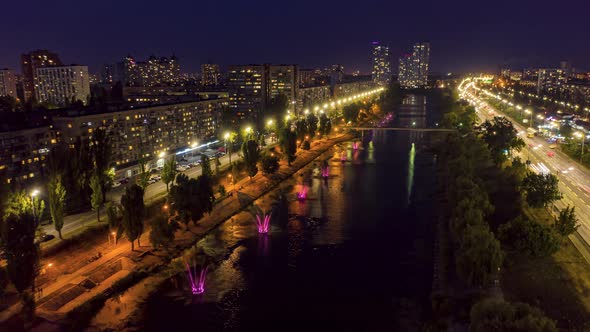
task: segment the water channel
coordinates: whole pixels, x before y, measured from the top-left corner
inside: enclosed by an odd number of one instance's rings
[[[255,224],[227,222],[197,244],[208,259],[208,270],[204,294],[192,296],[185,273],[171,279],[149,301],[145,308],[142,331],[292,331],[407,331],[418,330],[422,322],[428,319],[429,297],[432,277],[433,195],[435,184],[435,157],[424,148],[426,134],[414,132],[372,131],[364,133],[357,148],[350,142],[336,146],[284,184],[288,191],[290,220],[285,224],[272,223],[269,235],[258,235]],[[423,127],[433,124],[437,121],[425,96],[409,95],[395,114],[392,126]],[[329,178],[325,180],[318,175],[325,160],[329,166]],[[308,187],[307,199],[303,201],[295,199],[302,186]],[[205,264],[202,259],[195,263],[200,267]]]

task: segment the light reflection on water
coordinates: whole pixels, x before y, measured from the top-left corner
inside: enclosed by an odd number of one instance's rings
[[[212,262],[206,284],[206,292],[197,301],[189,296],[181,276],[177,285],[170,283],[152,300],[146,311],[145,330],[160,330],[164,328],[177,331],[198,329],[202,331],[243,330],[275,320],[305,320],[308,316],[333,321],[338,319],[356,324],[355,319],[372,321],[376,324],[391,320],[392,299],[406,294],[421,293],[423,285],[429,285],[428,267],[412,267],[421,262],[424,248],[414,246],[429,233],[428,220],[418,222],[420,213],[427,213],[428,208],[420,207],[417,212],[410,198],[420,183],[426,181],[432,170],[424,170],[415,146],[409,140],[415,138],[380,132],[367,134],[359,149],[353,150],[352,143],[339,144],[289,181],[292,188],[288,194],[291,220],[283,227],[272,221],[270,235],[259,235],[252,217],[248,218],[245,213],[225,223],[198,243],[198,249]],[[309,188],[306,201],[298,201],[295,196],[301,184]],[[329,163],[330,175],[327,181],[318,176],[325,159]],[[164,312],[171,317],[165,324],[161,324],[151,316]],[[359,267],[361,272],[356,276],[351,272]],[[415,223],[405,223],[410,218]],[[329,328],[338,329],[333,323]],[[414,268],[417,276],[411,276]]]

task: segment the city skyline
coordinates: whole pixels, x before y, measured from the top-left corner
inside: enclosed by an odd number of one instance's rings
[[[267,1],[251,4],[229,3],[224,6],[225,16],[213,15],[218,8],[213,2],[199,3],[198,8],[185,1],[176,1],[167,5],[169,9],[162,10],[161,4],[137,3],[129,2],[117,4],[117,11],[113,10],[114,3],[107,1],[79,8],[62,3],[54,5],[40,3],[32,16],[24,16],[28,12],[21,4],[11,3],[4,5],[12,14],[0,23],[5,43],[0,58],[0,67],[20,70],[18,63],[20,54],[37,49],[47,49],[60,54],[65,64],[77,63],[89,66],[91,72],[97,72],[102,64],[118,61],[129,53],[141,59],[156,55],[174,54],[178,57],[184,72],[198,72],[201,64],[207,62],[218,63],[225,68],[232,64],[269,63],[297,63],[303,68],[311,66],[325,66],[335,63],[342,63],[347,71],[360,70],[365,73],[370,73],[371,59],[367,54],[371,41],[378,40],[389,46],[391,56],[395,59],[405,52],[407,45],[419,40],[430,42],[434,50],[431,72],[491,71],[501,66],[524,67],[555,67],[562,59],[571,62],[575,68],[588,69],[589,46],[584,43],[583,10],[581,2],[568,4],[568,17],[552,18],[560,24],[538,25],[538,18],[553,15],[549,8],[530,3],[508,4],[499,3],[481,12],[461,1],[451,3],[391,4],[367,3],[351,12],[344,6],[336,7],[329,3],[314,3],[303,1],[296,8],[280,13]],[[268,34],[254,34],[250,33],[269,26],[283,26],[284,20],[304,18],[307,23],[270,30]],[[152,25],[139,24],[147,19],[160,22]],[[199,13],[199,26],[192,24],[195,13]],[[416,24],[417,15],[405,15],[409,12],[419,13],[421,24]],[[315,33],[329,27],[330,35]],[[137,26],[129,33],[122,34],[123,29]],[[352,19],[356,24],[338,24]],[[328,12],[339,19],[325,18]],[[198,41],[194,39],[195,28],[199,33]],[[19,24],[29,19],[30,24]],[[426,9],[417,12],[418,6]]]

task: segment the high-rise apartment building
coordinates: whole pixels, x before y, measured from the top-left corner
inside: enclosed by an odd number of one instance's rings
[[[257,119],[262,113],[271,100],[281,94],[286,96],[289,106],[295,100],[297,93],[298,82],[296,65],[274,65],[265,64],[261,65],[233,65],[229,67],[228,74],[228,83],[229,105],[230,110],[240,119],[250,118]]]
[[[36,70],[39,68],[57,66],[61,66],[62,63],[58,55],[47,50],[35,50],[21,55],[21,60],[23,80],[24,96],[25,101],[29,101],[35,94],[35,87],[37,83]]]
[[[429,59],[430,55],[430,47],[429,43],[416,43],[413,47],[412,53],[402,56],[399,60],[399,74],[398,79],[402,88],[422,88],[428,86]]]
[[[146,87],[161,86],[174,86],[179,84],[181,80],[180,71],[180,66],[178,60],[175,56],[169,57],[160,57],[150,56],[147,61],[136,61],[130,54],[121,61],[112,66],[111,73],[113,83],[119,81],[123,86],[134,87],[142,86]]]
[[[204,87],[212,87],[219,86],[221,82],[221,76],[220,69],[219,65],[215,64],[206,63],[201,65],[201,85]]]
[[[0,69],[0,96],[10,96],[16,99],[17,97],[16,76],[13,70],[7,69]]]
[[[545,68],[538,70],[537,93],[538,95],[549,94],[555,94],[560,92],[564,87],[567,82],[567,74],[566,70],[559,68]]]
[[[372,76],[373,82],[379,85],[385,85],[389,83],[391,79],[391,65],[390,61],[389,46],[383,45],[379,42],[375,41],[376,42],[372,42]]]
[[[87,104],[90,94],[88,67],[86,66],[70,65],[72,66],[41,67],[36,69],[37,84],[35,89],[36,93],[36,97],[39,102],[46,102],[58,106],[65,106],[72,102],[81,101],[85,104]]]

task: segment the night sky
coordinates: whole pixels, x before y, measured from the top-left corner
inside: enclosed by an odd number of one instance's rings
[[[39,0],[25,1],[3,0],[1,5],[0,34],[0,67],[20,69],[19,55],[28,50],[45,48],[58,53],[64,62],[89,65],[92,72],[104,63],[114,63],[129,53],[141,59],[153,54],[163,56],[174,54],[179,57],[183,72],[197,72],[200,63],[209,61],[223,65],[251,63],[295,63],[307,67],[343,63],[347,72],[358,69],[367,73],[370,69],[370,41],[379,40],[389,44],[395,60],[416,41],[431,41],[431,67],[433,72],[495,70],[504,63],[514,67],[533,66],[559,66],[559,60],[568,60],[578,69],[590,69],[590,3],[583,1],[473,1],[394,1],[339,1],[305,0],[296,1],[244,0],[218,1],[202,0],[101,0],[91,1]]]

